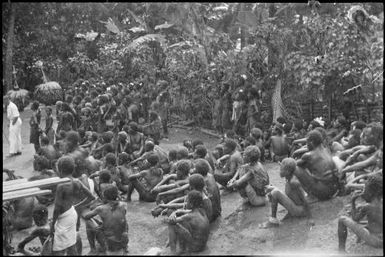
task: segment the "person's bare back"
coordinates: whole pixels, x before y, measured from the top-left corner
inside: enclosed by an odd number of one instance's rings
[[[285,156],[287,157],[290,151],[290,148],[288,143],[284,136],[272,136],[271,139],[271,148],[275,156]]]

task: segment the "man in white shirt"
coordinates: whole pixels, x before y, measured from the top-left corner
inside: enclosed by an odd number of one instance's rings
[[[3,99],[5,106],[7,106],[7,117],[10,121],[9,132],[9,137],[10,153],[8,157],[10,157],[21,154],[22,143],[21,138],[21,129],[22,121],[19,114],[18,107],[12,102],[10,100],[8,96],[4,96]]]

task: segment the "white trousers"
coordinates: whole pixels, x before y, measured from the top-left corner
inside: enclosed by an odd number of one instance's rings
[[[21,128],[22,122],[20,118],[19,117],[17,121],[13,126],[12,124],[12,120],[11,122],[9,130],[9,140],[10,148],[9,150],[10,154],[15,154],[13,153],[21,152],[22,148],[21,132]]]

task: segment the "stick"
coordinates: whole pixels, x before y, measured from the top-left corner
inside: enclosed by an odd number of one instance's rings
[[[41,187],[39,188],[48,187],[54,185],[60,184],[63,183],[68,182],[71,180],[68,178],[64,178],[60,179],[48,178],[50,179],[45,179],[29,182],[24,183],[17,185],[10,186],[3,188],[3,193],[25,189],[35,187]]]
[[[15,191],[9,192],[3,194],[3,197],[15,194],[18,193],[16,194],[32,193],[38,191],[40,191],[40,189],[36,187],[28,189],[27,189]]]
[[[32,193],[16,194],[3,197],[3,201],[9,201],[18,199],[22,198],[35,196],[40,195],[50,194],[51,192],[51,190],[42,190]]]

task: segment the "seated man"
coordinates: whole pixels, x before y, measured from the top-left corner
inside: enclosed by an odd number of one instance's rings
[[[104,191],[104,203],[88,213],[83,217],[87,220],[86,224],[87,230],[87,236],[90,237],[96,238],[101,247],[100,252],[104,253],[107,251],[116,253],[125,249],[128,243],[128,226],[126,218],[126,206],[117,200],[119,194],[117,187],[113,185],[109,185]],[[96,254],[95,241],[93,241],[93,245],[90,244],[91,250],[89,254],[90,255]],[[96,216],[97,214],[101,219],[100,221]]]
[[[213,170],[215,169],[214,162],[213,158],[209,155],[208,156],[207,148],[203,145],[198,145],[194,147],[194,149],[193,158],[196,159],[200,158],[205,159],[207,160]]]
[[[339,217],[338,226],[339,249],[342,253],[346,251],[347,228],[349,228],[357,235],[359,239],[372,246],[378,248],[383,248],[383,179],[382,174],[380,174],[369,176],[365,185],[363,193],[359,194],[355,194],[352,198],[352,218],[345,216]],[[356,208],[355,202],[358,197],[361,197],[368,203],[358,208]],[[368,220],[365,226],[359,223],[366,215]]]
[[[188,183],[188,177],[190,173],[190,163],[186,160],[182,160],[177,163],[176,168],[176,174],[170,174],[163,177],[162,181],[157,184],[152,190],[152,192],[157,193],[161,193]],[[158,198],[162,195],[158,194]]]
[[[339,185],[337,176],[332,172],[337,170],[329,150],[324,147],[322,143],[322,137],[321,133],[315,130],[313,130],[308,133],[307,140],[307,145],[309,152],[305,153],[297,162],[297,167],[294,174],[298,179],[305,191],[321,200],[328,200],[337,192]]]
[[[137,123],[133,121],[129,122],[129,127],[127,139],[128,146],[127,153],[130,155],[132,159],[135,159],[139,157],[143,153],[144,149],[144,136],[143,134],[139,132]]]
[[[190,252],[198,252],[204,250],[208,241],[209,233],[209,221],[203,208],[203,198],[201,193],[195,190],[188,193],[187,198],[186,210],[176,210],[168,219],[169,243],[172,253]],[[178,242],[180,247],[179,251],[177,252],[177,246]]]
[[[142,171],[137,174],[130,175],[128,178],[131,182],[134,187],[138,192],[140,201],[153,202],[156,200],[156,194],[150,191],[161,181],[163,177],[163,173],[162,169],[158,167],[159,158],[154,152],[147,157],[147,161],[150,166],[147,170]]]
[[[205,182],[203,176],[199,174],[194,174],[189,177],[188,182],[189,187],[190,191],[195,190],[201,193],[203,198],[203,208],[205,211],[206,215],[209,219],[209,221],[213,221],[213,213],[211,200],[208,197],[207,192],[205,189]],[[170,215],[174,209],[182,209],[186,204],[186,197],[187,191],[186,194],[180,197],[173,200],[166,204],[162,203],[157,206],[152,213],[155,216],[159,215],[159,210],[163,210],[161,214],[166,214]]]
[[[240,167],[232,179],[228,183],[228,188],[236,188],[245,202],[249,203],[253,206],[262,206],[266,204],[265,192],[264,188],[269,184],[269,177],[267,173],[262,165],[259,160],[261,154],[259,148],[256,146],[248,146],[244,152],[243,157],[245,164]]]
[[[267,222],[260,225],[261,228],[267,228],[271,226],[275,226],[279,225],[279,221],[277,218],[277,212],[278,204],[281,204],[288,212],[285,218],[294,217],[306,217],[311,218],[311,214],[310,210],[309,205],[306,200],[304,192],[299,181],[295,178],[294,173],[296,169],[296,163],[294,159],[290,158],[285,158],[280,165],[280,177],[286,179],[285,188],[285,192],[280,191],[279,189],[273,186],[267,186],[265,191],[269,192],[268,195],[271,202],[271,216]],[[310,223],[314,223],[311,220]]]
[[[157,155],[159,160],[158,165],[163,171],[163,173],[169,173],[170,167],[168,160],[167,154],[161,147],[157,146],[151,138],[148,138],[145,142],[144,150],[146,151],[141,155],[141,156],[130,163],[131,165],[136,164],[138,164],[139,169],[146,169],[150,166],[146,163],[143,161],[150,155],[154,153]]]
[[[270,144],[270,149],[273,161],[281,161],[283,158],[288,157],[289,153],[290,153],[290,149],[288,141],[284,135],[283,134],[283,128],[280,124],[276,124],[273,129],[273,135],[269,138]]]
[[[127,153],[123,152],[118,155],[118,164],[117,168],[119,177],[122,185],[120,190],[124,193],[127,193],[127,197],[126,199],[129,203],[131,200],[131,196],[134,189],[134,188],[131,182],[128,178],[130,175],[134,174],[134,170],[133,169],[129,164],[130,160],[131,161],[130,157]]]
[[[261,153],[261,158],[260,158],[263,163],[264,161],[264,154],[265,152],[263,138],[262,140],[263,133],[261,129],[257,128],[252,128],[250,132],[250,136],[252,136],[255,140],[256,141],[255,146],[256,144],[259,148]]]
[[[197,159],[195,162],[195,167],[193,173],[193,174],[197,173],[202,175],[205,181],[206,189],[208,193],[208,196],[211,201],[213,210],[213,216],[211,221],[210,219],[210,222],[214,220],[221,215],[221,202],[220,191],[218,186],[213,175],[210,172],[210,166],[208,162],[204,159]]]
[[[50,227],[48,223],[48,208],[43,205],[39,205],[34,207],[32,214],[36,227],[26,238],[19,243],[17,247],[17,251],[29,256],[35,255],[37,254],[30,250],[24,249],[27,244],[32,241],[37,237],[38,237],[40,241],[42,246],[43,246],[48,237],[50,233]],[[82,244],[79,233],[77,237],[76,248],[80,256],[82,252]],[[48,255],[52,255],[52,252],[46,253],[48,252],[42,253],[40,254]]]
[[[242,157],[239,151],[236,150],[237,144],[234,140],[230,139],[225,139],[224,148],[224,154],[230,156],[227,160],[227,161],[223,169],[218,170],[216,169],[214,173],[214,177],[217,183],[221,184],[222,186],[226,188],[227,186],[228,181],[232,178],[233,178],[238,168],[242,165],[243,161]]]
[[[41,147],[38,152],[38,156],[39,155],[46,157],[50,162],[49,168],[53,168],[54,164],[57,159],[61,157],[60,153],[56,150],[54,146],[49,143],[49,138],[46,136],[42,136],[41,139]]]

